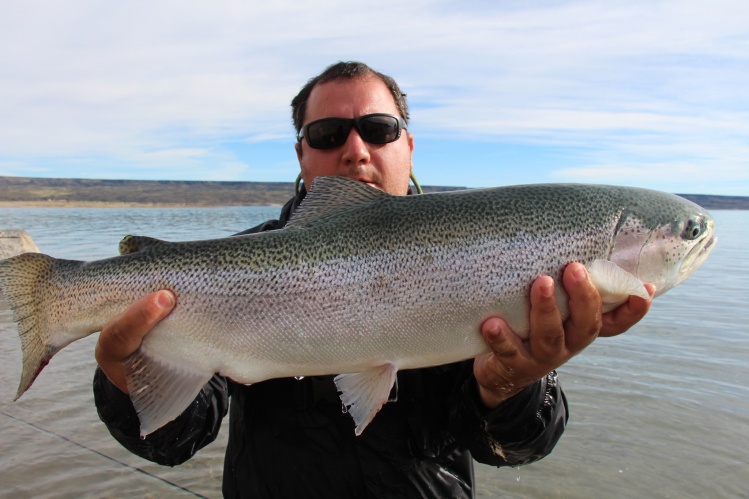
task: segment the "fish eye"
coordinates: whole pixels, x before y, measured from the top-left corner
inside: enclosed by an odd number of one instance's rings
[[[683,237],[688,240],[693,240],[698,238],[702,232],[702,227],[700,221],[692,219],[688,219],[687,223],[683,233]]]

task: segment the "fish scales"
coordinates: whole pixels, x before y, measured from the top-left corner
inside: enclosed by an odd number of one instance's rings
[[[147,336],[131,363],[133,370],[128,382],[146,434],[181,413],[209,377],[217,372],[245,384],[276,377],[351,373],[335,378],[345,403],[365,409],[353,413],[360,433],[391,391],[388,382],[397,370],[443,364],[477,356],[489,350],[479,333],[480,323],[490,315],[501,315],[521,338],[528,335],[528,291],[535,277],[549,274],[559,283],[564,266],[573,260],[601,270],[599,292],[612,296],[611,307],[633,294],[648,297],[641,282],[655,282],[661,292],[677,284],[702,263],[714,245],[712,218],[701,208],[676,196],[641,189],[569,184],[534,185],[397,197],[346,178],[320,178],[284,230],[215,240],[172,243],[146,238],[126,238],[121,245],[122,256],[93,262],[70,262],[39,255],[26,255],[0,263],[0,282],[14,309],[23,340],[24,372],[18,396],[26,390],[44,363],[68,343],[100,329],[139,297],[159,289],[171,289],[177,297],[176,309]],[[18,282],[29,273],[37,276],[32,302],[18,297],[30,291]],[[155,378],[187,387],[176,395],[162,393]],[[556,289],[561,311],[566,315],[566,297],[560,285]],[[379,398],[358,393],[359,385],[375,387]]]

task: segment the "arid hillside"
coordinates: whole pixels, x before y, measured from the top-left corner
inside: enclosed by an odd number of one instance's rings
[[[290,182],[220,182],[198,181],[151,181],[129,180],[69,179],[17,177],[0,177],[0,202],[20,203],[38,205],[90,204],[95,205],[106,204],[160,205],[183,206],[243,206],[282,205],[293,195],[294,185]],[[679,194],[709,209],[749,209],[749,197]],[[425,192],[456,190],[462,187],[423,186]]]

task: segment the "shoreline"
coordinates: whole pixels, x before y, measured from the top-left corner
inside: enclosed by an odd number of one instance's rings
[[[49,200],[47,201],[0,201],[0,208],[95,208],[99,209],[104,208],[187,208],[217,208],[240,207],[262,207],[281,208],[284,204],[277,203],[255,204],[240,204],[182,203],[150,203],[128,202],[84,201]],[[728,205],[719,207],[705,207],[710,210],[743,211],[749,209],[749,207]]]
[[[191,204],[183,203],[149,203],[127,202],[84,201],[48,200],[50,201],[0,201],[0,208],[217,208],[243,206],[256,206],[281,207],[281,204],[245,205],[196,203]]]

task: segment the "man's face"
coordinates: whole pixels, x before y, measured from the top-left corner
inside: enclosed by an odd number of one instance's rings
[[[300,166],[302,177],[307,188],[312,187],[314,178],[318,176],[344,176],[365,182],[374,187],[394,195],[406,195],[412,166],[413,136],[404,131],[398,140],[385,144],[371,144],[364,141],[353,127],[347,139],[341,147],[325,150],[311,148],[304,139],[295,145]],[[386,85],[374,76],[363,79],[336,80],[317,85],[313,89],[308,100],[303,124],[328,117],[353,118],[374,113],[385,113],[400,116],[395,102]]]

